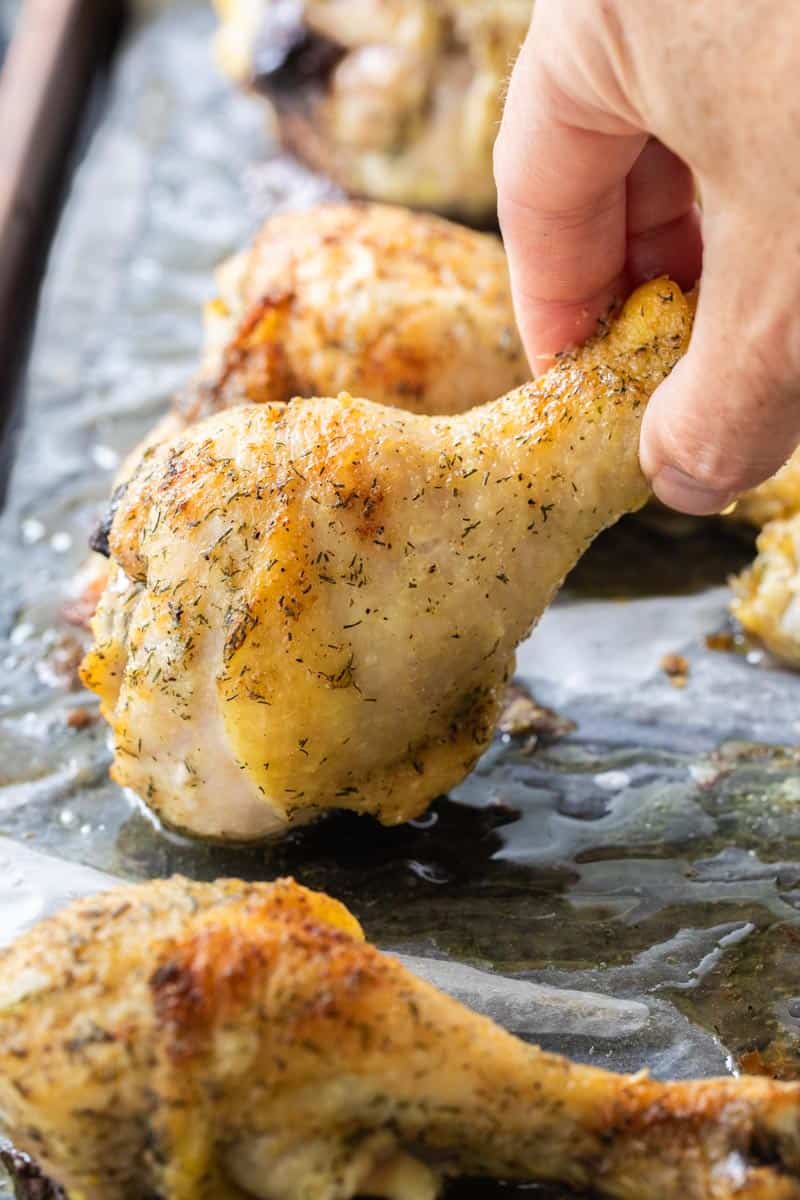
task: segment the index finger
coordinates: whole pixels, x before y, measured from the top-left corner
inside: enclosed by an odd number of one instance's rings
[[[592,113],[593,121],[608,128],[590,128],[582,106],[566,96],[543,59],[546,51],[535,22],[513,71],[495,156],[499,219],[506,245],[517,317],[526,350],[534,370],[544,367],[555,352],[585,340],[622,290],[626,256],[626,179],[647,140],[642,132],[621,132],[623,125],[611,116],[605,122]]]

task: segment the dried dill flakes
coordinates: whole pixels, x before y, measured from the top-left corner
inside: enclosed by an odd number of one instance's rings
[[[251,612],[249,608],[237,611],[232,609],[227,610],[224,617],[224,624],[229,630],[225,642],[223,658],[226,665],[242,646],[250,633],[258,624],[258,617]]]

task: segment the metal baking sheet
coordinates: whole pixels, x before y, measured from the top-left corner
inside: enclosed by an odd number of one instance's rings
[[[327,185],[278,156],[269,144],[261,108],[217,75],[210,57],[211,13],[201,0],[143,4],[118,58],[108,105],[75,178],[50,261],[28,377],[26,408],[0,532],[0,941],[75,894],[109,882],[182,872],[205,880],[225,873],[261,879],[288,872],[350,904],[375,942],[410,956],[417,968],[530,1039],[600,1065],[673,1077],[761,1069],[786,1077],[800,1076],[800,749],[800,678],[770,663],[756,650],[722,653],[708,649],[704,638],[726,623],[726,576],[752,551],[733,528],[652,518],[625,523],[597,544],[519,655],[519,679],[539,699],[576,723],[575,731],[553,741],[499,736],[472,776],[420,820],[393,831],[348,815],[334,816],[274,847],[242,849],[201,846],[164,832],[108,780],[109,746],[93,700],[74,686],[81,636],[61,616],[64,597],[121,455],[152,424],[197,363],[201,302],[212,293],[212,269],[278,207],[306,206],[329,193]],[[685,688],[676,688],[659,667],[664,653],[682,653],[690,665]],[[450,1196],[511,1196],[507,1188],[458,1185]]]

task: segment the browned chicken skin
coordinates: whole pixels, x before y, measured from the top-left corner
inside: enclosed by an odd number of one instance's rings
[[[505,256],[498,237],[475,232],[439,218],[388,206],[351,203],[276,216],[267,221],[252,247],[224,263],[217,276],[219,295],[207,308],[204,361],[198,382],[178,404],[187,421],[239,403],[285,402],[297,396],[336,395],[341,391],[368,396],[373,401],[431,415],[460,412],[507,392],[528,378],[527,364],[515,324]]]
[[[196,883],[178,878],[113,891],[81,902],[33,930],[0,956],[0,1124],[67,1189],[71,1200],[126,1200],[147,1195],[169,1200],[345,1200],[361,1194],[404,1200],[434,1200],[442,1177],[464,1173],[565,1183],[620,1200],[797,1200],[800,1195],[800,1087],[754,1077],[664,1084],[643,1075],[626,1077],[575,1064],[517,1040],[364,943],[359,925],[339,903],[284,880],[274,884]]]
[[[333,395],[345,391],[384,404],[430,415],[457,413],[492,400],[526,381],[529,371],[515,322],[506,261],[500,240],[431,215],[389,206],[354,202],[277,215],[267,220],[251,246],[223,262],[216,273],[217,296],[206,305],[201,369],[190,385],[176,396],[172,408],[126,459],[117,479],[127,479],[144,452],[210,414],[245,403],[285,403],[294,398]]]
[[[116,741],[115,779],[137,791],[169,824],[204,837],[253,838],[279,834],[333,806],[371,813],[390,825],[413,817],[466,774],[489,741],[517,645],[547,605],[566,574],[597,533],[648,496],[638,463],[638,432],[646,400],[687,347],[693,309],[677,288],[663,279],[639,289],[607,331],[538,380],[496,402],[456,416],[431,418],[347,397],[234,408],[191,428],[184,437],[146,454],[118,505],[108,541],[117,566],[94,620],[95,645],[84,665],[84,681],[99,693]]]
[[[530,0],[306,0],[215,0],[222,24],[215,44],[221,66],[239,82],[253,85],[270,100],[283,143],[313,167],[324,172],[351,194],[448,213],[478,224],[496,223],[492,149],[501,113],[504,84],[526,32],[533,6]]]
[[[778,659],[796,669],[800,668],[800,449],[774,477],[741,497],[733,513],[733,517],[762,527],[757,542],[757,557],[747,569],[731,580],[733,592],[732,611],[747,633],[757,639]]]
[[[800,668],[800,512],[786,519],[769,521],[757,539],[758,554],[753,563],[737,577],[731,580],[733,591],[732,611],[747,632],[757,638],[775,656],[794,668]]]
[[[525,359],[515,326],[504,255],[499,241],[437,218],[380,205],[340,204],[271,218],[251,248],[229,260],[218,272],[218,297],[207,306],[203,365],[196,381],[179,396],[172,410],[126,460],[119,478],[127,478],[146,449],[180,433],[195,420],[233,404],[289,401],[294,395],[336,394],[341,390],[421,413],[454,413],[474,407],[519,384],[526,376]],[[784,525],[765,533],[756,566],[734,582],[734,612],[746,629],[791,666],[800,663],[800,634],[795,613],[800,577],[792,562]],[[796,454],[776,476],[739,499],[733,518],[759,526],[793,516],[800,507],[800,454]],[[84,572],[67,607],[69,619],[88,624],[109,572],[102,558],[95,557]]]
[[[200,418],[237,404],[287,402],[296,396],[335,395],[342,391],[369,396],[373,401],[431,415],[459,412],[493,399],[520,384],[529,376],[525,356],[516,330],[504,252],[497,236],[477,233],[436,217],[387,206],[354,203],[320,206],[313,210],[276,216],[267,221],[252,246],[223,263],[217,273],[218,295],[206,306],[203,357],[198,377],[177,397],[170,411],[124,461],[116,482],[126,481],[147,449],[176,435]],[[106,563],[97,556],[85,568],[66,609],[70,620],[87,624],[108,574]]]

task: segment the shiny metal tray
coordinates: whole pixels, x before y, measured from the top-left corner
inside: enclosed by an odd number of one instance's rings
[[[800,1075],[800,751],[800,680],[757,653],[713,652],[704,640],[726,621],[726,573],[746,560],[751,548],[728,527],[648,519],[624,523],[597,544],[519,655],[519,678],[538,700],[575,721],[576,730],[558,739],[500,736],[469,779],[416,823],[390,831],[351,815],[334,816],[276,846],[244,849],[196,845],[164,832],[107,779],[108,741],[92,700],[73,684],[81,637],[59,613],[120,456],[152,423],[197,363],[201,303],[212,291],[211,270],[275,208],[305,206],[326,193],[326,185],[273,153],[258,103],[237,93],[215,72],[208,49],[213,19],[203,0],[143,4],[117,59],[109,102],[74,180],[50,261],[29,372],[25,413],[0,530],[0,940],[68,897],[106,882],[75,864],[129,880],[180,871],[205,880],[225,873],[263,879],[287,872],[346,901],[363,922],[371,940],[409,955],[436,980],[533,1040],[600,1065],[680,1076],[747,1070]],[[687,686],[677,689],[659,667],[663,655],[674,651],[689,660]],[[515,1189],[459,1183],[449,1196],[510,1196]],[[520,981],[544,983],[564,994],[521,989]]]

